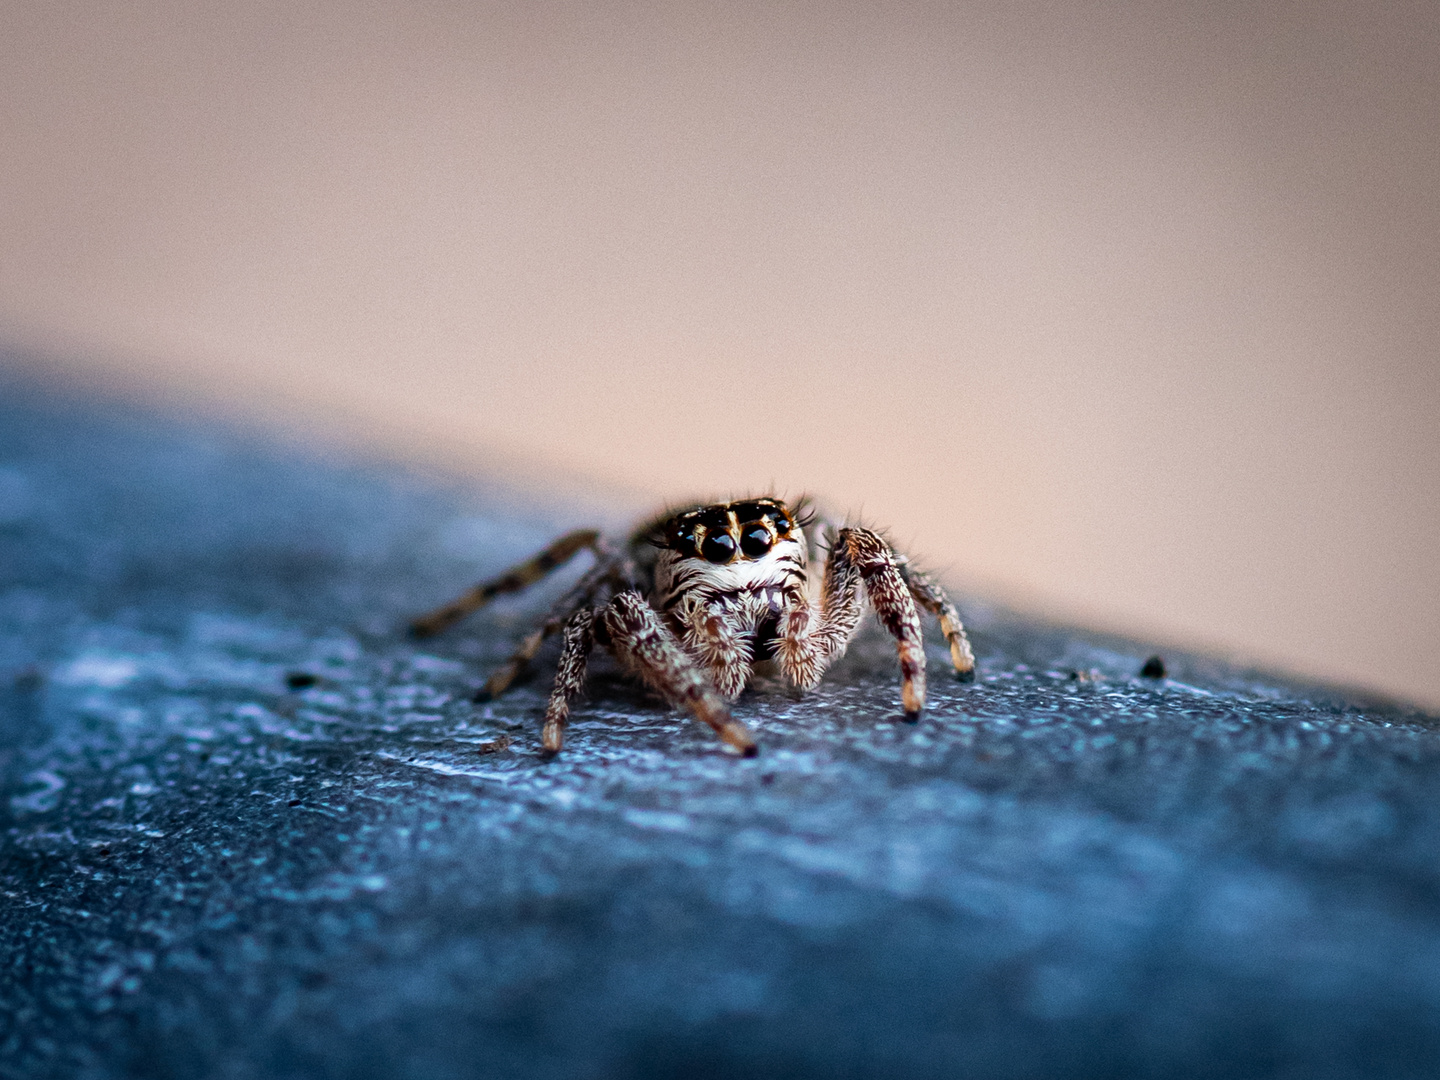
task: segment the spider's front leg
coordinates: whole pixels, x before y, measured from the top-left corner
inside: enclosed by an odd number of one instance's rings
[[[487,702],[503,693],[526,669],[545,641],[564,626],[565,615],[552,615],[546,619],[540,628],[526,635],[505,662],[490,675],[486,682],[472,697],[475,702]]]
[[[569,715],[571,699],[582,689],[585,680],[588,657],[594,642],[595,613],[590,607],[584,607],[574,612],[566,622],[561,655],[542,730],[542,746],[547,753],[558,753],[563,744],[564,730]]]
[[[880,620],[896,639],[902,678],[902,702],[906,719],[917,722],[925,700],[925,660],[920,619],[911,592],[887,543],[870,529],[844,528],[835,533],[824,574],[818,618],[803,602],[792,607],[785,616],[779,655],[783,671],[801,688],[807,689],[817,683],[826,668],[842,655],[858,629],[863,608],[862,591],[867,594]]]
[[[918,721],[926,697],[925,660],[921,623],[914,599],[888,544],[876,532],[861,528],[847,528],[839,531],[831,555],[831,562],[838,558],[856,568],[864,582],[871,603],[882,623],[896,639],[902,679],[902,702],[906,719],[912,723]]]
[[[604,610],[601,619],[602,636],[620,663],[675,706],[687,709],[746,757],[754,757],[759,750],[745,725],[731,717],[724,700],[701,668],[684,650],[677,638],[638,592],[628,590],[618,594]]]
[[[526,636],[504,664],[495,671],[475,696],[476,701],[488,701],[504,692],[526,668],[547,639],[561,630],[576,611],[592,604],[597,593],[621,583],[628,583],[634,575],[626,560],[607,550],[603,543],[595,545],[596,563],[571,590],[556,602],[541,627]]]

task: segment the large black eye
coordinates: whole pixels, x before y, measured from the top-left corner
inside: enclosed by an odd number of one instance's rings
[[[771,540],[769,532],[762,523],[755,523],[745,527],[742,532],[741,539],[741,549],[748,557],[757,558],[768,552],[771,546]]]
[[[727,532],[714,532],[708,534],[702,543],[701,550],[702,555],[710,562],[720,564],[727,563],[733,559],[736,548],[735,542]]]

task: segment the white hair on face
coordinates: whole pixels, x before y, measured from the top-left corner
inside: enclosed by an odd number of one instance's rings
[[[692,596],[703,601],[744,592],[757,592],[786,587],[803,592],[806,580],[807,552],[803,540],[792,537],[778,540],[766,554],[758,558],[739,556],[725,564],[712,563],[697,555],[685,555],[668,549],[660,553],[655,569],[655,583],[652,598],[656,609],[664,611],[674,607],[682,598]]]

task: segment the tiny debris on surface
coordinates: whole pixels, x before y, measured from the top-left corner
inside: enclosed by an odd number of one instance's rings
[[[697,724],[652,700],[600,661],[559,758],[544,760],[537,741],[550,670],[488,704],[469,699],[553,592],[498,605],[441,638],[417,644],[401,632],[407,618],[579,524],[560,511],[377,467],[346,466],[229,433],[6,385],[0,397],[0,467],[17,496],[0,523],[0,1077],[641,1077],[1428,1076],[1440,1055],[1440,735],[1429,717],[1175,654],[1153,675],[1143,646],[1017,619],[973,600],[962,604],[979,655],[979,679],[966,687],[946,678],[944,645],[931,633],[931,706],[918,727],[901,723],[893,646],[873,632],[809,695],[763,679],[735,708],[763,743],[759,759],[742,762]]]
[[[1148,657],[1141,668],[1139,673],[1141,677],[1152,679],[1164,679],[1167,673],[1163,658],[1157,654]]]

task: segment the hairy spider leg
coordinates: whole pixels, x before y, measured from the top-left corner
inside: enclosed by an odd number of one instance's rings
[[[556,754],[562,747],[565,727],[570,713],[570,701],[582,690],[586,677],[587,661],[595,639],[594,629],[595,611],[587,606],[574,611],[565,624],[562,649],[542,731],[542,744],[545,751]]]
[[[918,721],[926,696],[925,659],[920,617],[910,590],[897,565],[895,557],[889,546],[878,534],[866,529],[854,528],[841,530],[836,543],[861,574],[871,603],[881,622],[895,638],[902,677],[902,702],[906,719],[911,722]]]
[[[475,697],[475,701],[487,701],[504,692],[524,670],[547,639],[561,630],[578,608],[591,606],[599,589],[618,581],[628,583],[627,567],[619,557],[597,547],[597,564],[588,571],[575,586],[555,603],[540,627],[525,637],[504,664],[493,673]]]
[[[903,556],[897,556],[896,563],[901,575],[905,580],[915,601],[932,614],[938,616],[942,632],[947,639],[953,666],[960,680],[968,682],[975,678],[975,658],[956,608],[940,585],[929,575],[911,566]]]
[[[806,603],[795,604],[785,617],[778,657],[783,671],[802,690],[817,684],[826,669],[842,656],[857,631],[863,611],[862,592],[867,595],[881,621],[896,639],[902,676],[902,703],[907,720],[917,721],[925,699],[925,659],[918,611],[887,542],[871,530],[852,527],[834,532],[822,580],[820,611],[817,617]]]
[[[638,592],[628,590],[619,593],[603,611],[602,619],[604,638],[619,662],[674,705],[689,710],[744,756],[753,758],[759,750],[744,724],[732,718],[723,699],[697,663],[685,652],[677,638]]]
[[[596,550],[600,534],[595,530],[577,530],[562,536],[530,559],[508,570],[499,576],[477,585],[453,601],[414,620],[410,627],[411,635],[421,638],[436,635],[466,616],[486,605],[498,595],[522,590],[540,580],[583,549]]]
[[[481,689],[475,692],[473,699],[476,703],[488,701],[505,692],[526,668],[545,641],[564,626],[564,617],[553,616],[546,619],[540,628],[525,636],[507,660],[491,674]]]

